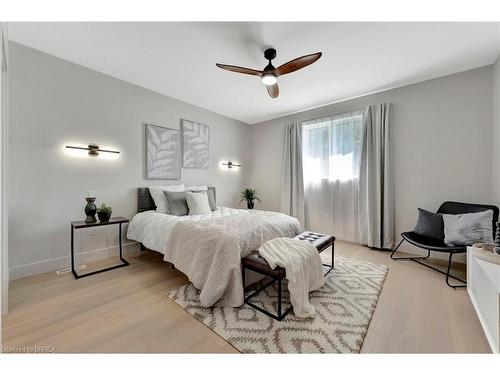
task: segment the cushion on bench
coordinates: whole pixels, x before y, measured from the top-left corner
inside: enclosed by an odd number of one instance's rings
[[[275,279],[282,279],[286,277],[285,269],[281,267],[271,268],[264,258],[260,256],[259,252],[255,252],[242,259],[243,267]],[[318,250],[319,253],[324,250],[334,243],[335,239],[334,236],[307,231],[299,234],[292,238],[307,241],[315,246]]]
[[[293,237],[294,239],[303,240],[307,241],[313,244],[318,250],[320,252],[328,247],[335,241],[335,237],[330,235],[323,234],[307,231],[305,231]]]

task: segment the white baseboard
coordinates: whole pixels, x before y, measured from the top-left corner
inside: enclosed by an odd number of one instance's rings
[[[21,278],[40,274],[42,273],[54,271],[65,268],[70,267],[71,264],[70,255],[62,257],[55,258],[13,267],[9,269],[9,280],[15,280]],[[118,245],[115,246],[84,252],[76,254],[75,259],[75,264],[81,264],[109,257],[118,255]],[[123,251],[124,255],[133,251],[140,244],[136,242],[127,242],[123,244]]]

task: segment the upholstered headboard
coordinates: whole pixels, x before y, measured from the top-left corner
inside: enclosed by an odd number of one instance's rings
[[[149,191],[149,188],[145,187],[139,187],[138,190],[138,213],[142,212],[156,209],[156,206]],[[216,199],[216,191],[215,186],[209,186],[208,189],[213,191],[214,197],[215,201]]]

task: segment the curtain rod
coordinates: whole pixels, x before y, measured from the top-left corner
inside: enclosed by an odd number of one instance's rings
[[[299,121],[301,124],[305,122],[309,122],[321,120],[326,119],[337,116],[339,116],[351,113],[359,112],[363,113],[365,111],[366,107],[361,109],[356,109],[349,111],[333,114],[325,116],[317,117],[317,118],[300,121]]]

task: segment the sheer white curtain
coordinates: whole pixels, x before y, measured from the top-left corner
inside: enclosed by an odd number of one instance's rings
[[[362,127],[363,111],[357,111],[320,119],[303,122],[303,153],[305,216],[305,227],[309,230],[327,233],[334,233],[338,239],[359,243],[358,206],[359,180],[359,171],[363,132]]]

